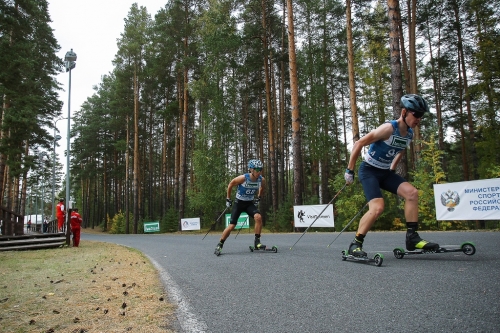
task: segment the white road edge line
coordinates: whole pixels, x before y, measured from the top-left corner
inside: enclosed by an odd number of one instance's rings
[[[202,321],[192,312],[191,307],[188,301],[186,301],[181,290],[167,272],[153,259],[146,255],[151,262],[159,272],[162,280],[168,293],[168,297],[177,307],[177,317],[183,331],[191,333],[205,333],[208,329],[207,325]]]

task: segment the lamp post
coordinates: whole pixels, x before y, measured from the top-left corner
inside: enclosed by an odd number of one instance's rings
[[[70,106],[71,96],[71,70],[76,67],[77,54],[73,52],[73,48],[71,51],[68,51],[65,56],[66,67],[66,71],[69,72],[68,103],[67,132],[67,152],[66,175],[66,198],[65,203],[66,207],[66,242],[68,246],[70,243],[70,232],[69,223],[70,219],[69,212],[70,188],[70,132],[70,128],[71,110]]]
[[[45,180],[43,176],[44,172],[44,168],[40,168],[41,171],[42,169],[42,181],[41,185],[42,189],[41,200],[41,222],[43,226],[44,214],[44,192]],[[48,157],[46,152],[42,152],[38,154],[39,162],[43,164],[43,159],[44,157]],[[38,209],[36,212],[35,219],[36,223],[35,227],[35,231],[38,227]],[[41,230],[43,234],[42,228],[39,229]]]
[[[54,205],[55,199],[55,175],[56,155],[56,142],[60,140],[61,136],[60,135],[56,135],[57,123],[60,120],[65,119],[67,118],[60,118],[55,121],[54,128],[53,150],[53,158],[52,187],[52,219],[55,219],[55,203]]]

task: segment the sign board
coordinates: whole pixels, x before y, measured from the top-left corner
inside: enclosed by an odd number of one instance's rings
[[[235,229],[241,229],[239,228],[248,229],[251,227],[249,226],[250,222],[249,217],[247,213],[243,212],[238,219]],[[231,214],[226,214],[225,217],[225,226],[227,227],[229,225],[230,221]]]
[[[489,179],[470,181],[441,184],[434,184],[434,193],[436,213],[436,220],[496,220],[500,219],[500,178]]]
[[[156,221],[152,222],[144,222],[143,226],[144,228],[144,233],[157,232],[161,231],[160,230],[160,228],[159,221]]]
[[[312,227],[334,227],[333,205],[328,205],[325,210],[325,205],[304,205],[300,206],[294,206],[294,226],[302,228],[305,227],[309,227],[312,223]],[[318,219],[315,221],[316,217]],[[321,216],[318,215],[321,213]]]
[[[200,218],[199,217],[197,218],[187,218],[181,219],[181,229],[182,231],[195,230],[200,230],[201,226],[200,222]]]

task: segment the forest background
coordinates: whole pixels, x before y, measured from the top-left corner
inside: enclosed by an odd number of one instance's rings
[[[71,195],[83,216],[85,226],[112,232],[141,233],[143,221],[160,221],[161,232],[178,232],[180,217],[200,217],[204,228],[210,228],[224,208],[227,184],[233,177],[246,172],[249,159],[262,159],[268,187],[260,205],[268,231],[292,231],[293,205],[328,203],[344,185],[343,175],[352,143],[384,122],[400,116],[399,98],[406,93],[419,93],[428,100],[432,111],[417,128],[414,142],[397,170],[420,190],[420,218],[424,229],[498,227],[498,221],[435,221],[433,184],[500,177],[500,111],[500,0],[351,1],[321,0],[282,1],[172,0],[153,16],[136,3],[131,7],[118,42],[113,71],[106,73],[76,114],[71,132]],[[52,34],[46,0],[0,0],[0,93],[3,101],[0,122],[0,206],[21,214],[32,214],[36,207],[47,215],[52,215],[51,179],[63,179],[60,163],[53,172],[54,121],[61,116],[60,87],[54,76],[64,70],[64,62],[55,56],[60,47]],[[336,226],[344,226],[366,202],[359,181],[343,190],[334,203]],[[403,225],[402,204],[397,196],[387,195],[385,211],[376,225],[378,230],[400,229]],[[65,187],[57,183],[57,197],[65,197]]]

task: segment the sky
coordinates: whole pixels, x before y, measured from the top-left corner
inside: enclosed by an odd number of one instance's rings
[[[70,113],[72,118],[75,110],[79,110],[85,100],[94,94],[93,86],[98,85],[101,81],[101,77],[109,73],[113,70],[112,60],[117,52],[117,40],[124,29],[124,20],[127,16],[133,3],[146,7],[152,19],[158,11],[165,6],[168,0],[140,0],[136,1],[126,0],[48,0],[49,6],[49,14],[52,21],[51,25],[54,36],[61,48],[57,54],[63,60],[67,51],[73,50],[77,55],[76,68],[71,71],[71,86]],[[62,138],[59,142],[59,146],[56,150],[59,160],[63,165],[64,174],[67,167],[65,153],[67,146],[67,136],[68,120],[57,121],[57,127]],[[56,78],[64,90],[59,92],[59,98],[64,104],[61,117],[68,118],[68,97],[69,73],[63,72]]]

